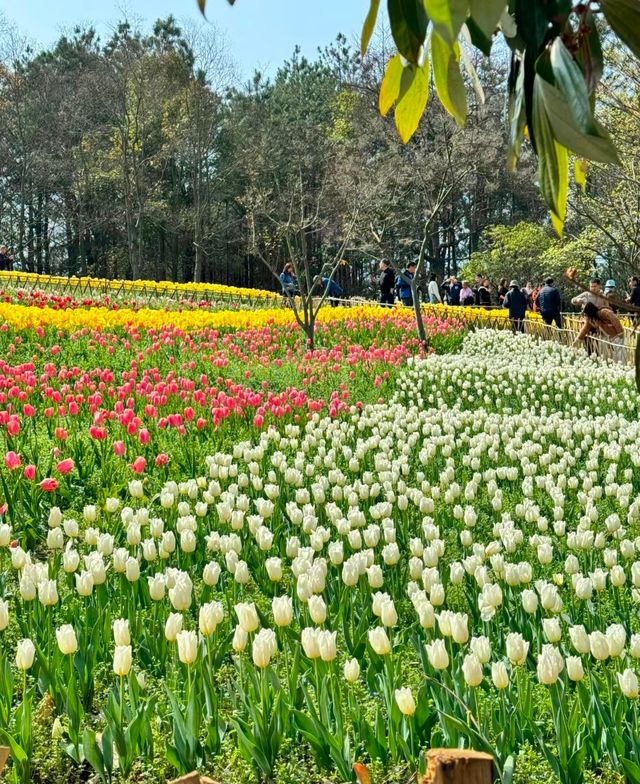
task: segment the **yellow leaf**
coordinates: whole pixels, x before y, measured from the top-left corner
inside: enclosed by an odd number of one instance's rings
[[[468,109],[466,92],[459,65],[459,47],[457,43],[451,48],[435,30],[432,35],[431,46],[431,53],[433,62],[434,82],[438,96],[447,112],[452,115],[460,126],[465,125]]]
[[[576,159],[574,166],[574,178],[577,185],[585,192],[586,190],[587,177],[589,165],[589,161],[582,159]]]
[[[399,99],[403,71],[403,67],[400,55],[398,53],[388,62],[380,89],[379,100],[379,109],[382,116],[386,116],[393,105]]]
[[[426,108],[429,92],[429,65],[427,59],[422,67],[410,65],[405,69],[402,80],[401,94],[395,109],[395,121],[398,132],[403,142],[407,143],[415,133]]]
[[[362,29],[361,42],[361,53],[363,57],[366,52],[376,23],[380,2],[380,0],[370,0],[370,7]]]
[[[562,238],[563,234],[564,224],[566,219],[569,181],[569,157],[567,149],[556,141],[555,146],[558,169],[558,178],[555,208],[551,213],[552,223],[559,237]]]
[[[452,47],[456,41],[463,24],[467,18],[469,10],[469,0],[424,0],[426,11],[435,28],[441,36],[448,46]]]

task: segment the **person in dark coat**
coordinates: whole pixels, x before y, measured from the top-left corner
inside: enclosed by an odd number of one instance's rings
[[[279,276],[284,297],[288,300],[291,298],[300,294],[300,290],[297,278],[295,274],[293,264],[287,262]]]
[[[394,289],[395,285],[395,277],[394,272],[389,263],[385,260],[380,262],[379,268],[380,272],[379,279],[380,298],[379,300],[382,305],[389,306],[393,306],[395,299]]]
[[[491,300],[490,281],[486,278],[477,286],[476,295],[476,304],[481,307],[491,307]]]
[[[542,318],[547,325],[555,324],[558,328],[562,328],[561,303],[561,298],[558,289],[553,286],[553,278],[547,277],[544,285],[540,290],[537,299],[537,305]]]
[[[505,296],[502,306],[508,309],[513,332],[524,332],[524,323],[527,307],[527,298],[523,291],[521,290],[517,281],[512,280],[510,284],[509,290]]]
[[[640,280],[637,276],[633,276],[629,282],[630,291],[626,301],[635,306],[640,308]]]
[[[413,279],[415,274],[416,266],[415,262],[410,262],[402,274],[397,276],[395,281],[398,298],[404,306],[410,307],[413,306],[413,298],[409,281]]]
[[[453,306],[460,306],[460,299],[461,295],[462,285],[459,280],[455,277],[451,277],[449,284],[449,304]]]
[[[0,271],[13,271],[13,260],[9,254],[9,248],[5,245],[0,246]]]

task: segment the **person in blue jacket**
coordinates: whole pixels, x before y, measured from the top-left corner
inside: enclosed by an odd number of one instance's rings
[[[413,300],[410,283],[408,281],[413,279],[415,275],[416,266],[415,262],[410,262],[402,274],[396,277],[396,289],[398,298],[404,306],[411,307],[413,304]]]
[[[300,294],[300,291],[297,278],[294,272],[293,263],[286,263],[279,277],[282,287],[284,297],[288,299]]]
[[[322,291],[327,291],[327,295],[329,302],[332,307],[337,307],[339,304],[339,300],[342,296],[344,292],[341,286],[334,280],[326,276],[322,276],[321,280],[315,279],[321,285]]]
[[[545,284],[540,290],[536,301],[538,309],[545,324],[550,325],[554,323],[558,328],[562,328],[561,303],[561,298],[558,289],[553,286],[553,278],[548,276],[545,280]]]
[[[517,281],[512,280],[510,284],[509,290],[503,302],[503,307],[508,309],[513,332],[525,332],[524,325],[527,307],[527,298],[523,291],[521,290]]]

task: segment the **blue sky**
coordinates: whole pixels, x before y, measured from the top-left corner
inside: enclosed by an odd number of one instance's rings
[[[225,34],[242,77],[249,77],[256,66],[270,73],[291,54],[295,45],[300,44],[304,53],[313,57],[317,47],[329,44],[340,31],[350,37],[358,35],[368,8],[368,0],[237,0],[234,7],[229,6],[226,0],[207,0],[207,18]],[[95,25],[104,41],[119,18],[125,15],[146,20],[149,25],[158,17],[164,17],[171,13],[178,19],[201,19],[195,0],[108,0],[89,3],[83,0],[4,0],[1,6],[7,19],[15,23],[21,32],[40,44],[49,45],[63,31],[72,29],[76,23],[90,23]]]

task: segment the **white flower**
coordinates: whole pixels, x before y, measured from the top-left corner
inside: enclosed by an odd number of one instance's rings
[[[114,641],[117,646],[123,646],[131,644],[129,625],[129,619],[115,619],[112,624],[112,628]]]
[[[240,626],[248,633],[254,632],[259,627],[259,618],[254,603],[239,603],[235,605],[235,612]]]
[[[126,646],[116,646],[113,659],[113,670],[116,675],[120,677],[126,677],[131,669],[132,663],[132,649],[130,644]]]
[[[78,649],[78,644],[74,628],[70,624],[66,624],[56,629],[56,638],[59,649],[65,655],[73,655]]]
[[[416,704],[412,692],[410,688],[399,688],[394,691],[395,700],[400,710],[403,715],[412,716],[416,713]]]
[[[482,665],[478,657],[474,652],[466,655],[463,662],[462,668],[465,681],[472,688],[477,687],[482,682],[483,676]]]
[[[198,645],[198,639],[195,631],[185,630],[179,631],[176,638],[178,651],[178,655],[180,662],[188,666],[194,663],[197,659]]]
[[[434,669],[443,670],[447,668],[449,664],[449,657],[443,639],[437,639],[431,643],[425,645],[429,662]]]
[[[344,678],[348,683],[352,683],[356,682],[359,678],[360,674],[360,667],[357,659],[353,658],[345,663],[343,670]]]
[[[618,673],[617,675],[620,688],[624,696],[630,699],[634,699],[638,697],[640,691],[639,686],[638,678],[634,671],[628,668],[622,673]]]
[[[493,664],[492,665],[491,673],[494,686],[499,690],[508,688],[509,682],[509,676],[505,663],[500,661]]]
[[[368,635],[369,643],[376,654],[381,655],[388,655],[391,651],[391,644],[384,626],[380,626],[369,630]]]
[[[222,621],[224,617],[224,610],[221,602],[214,601],[201,605],[199,612],[199,629],[201,634],[205,637],[211,636],[215,631],[217,627]]]
[[[35,645],[29,638],[18,641],[16,656],[16,665],[19,670],[24,671],[30,669],[33,664],[35,653]]]
[[[596,660],[604,660],[608,658],[610,654],[609,643],[607,636],[599,631],[594,631],[589,636],[589,640],[591,653]]]
[[[183,621],[183,616],[179,613],[170,613],[165,623],[165,638],[170,642],[175,642],[178,634],[182,629]]]
[[[579,656],[570,656],[566,658],[567,674],[570,680],[577,682],[583,679],[585,675],[582,660]]]
[[[274,631],[270,629],[261,629],[256,635],[253,641],[252,648],[252,658],[255,666],[261,668],[266,668],[277,651],[277,639]]]
[[[529,642],[524,640],[521,634],[513,632],[507,635],[506,642],[506,650],[507,656],[512,664],[517,666],[525,664],[529,648]]]

